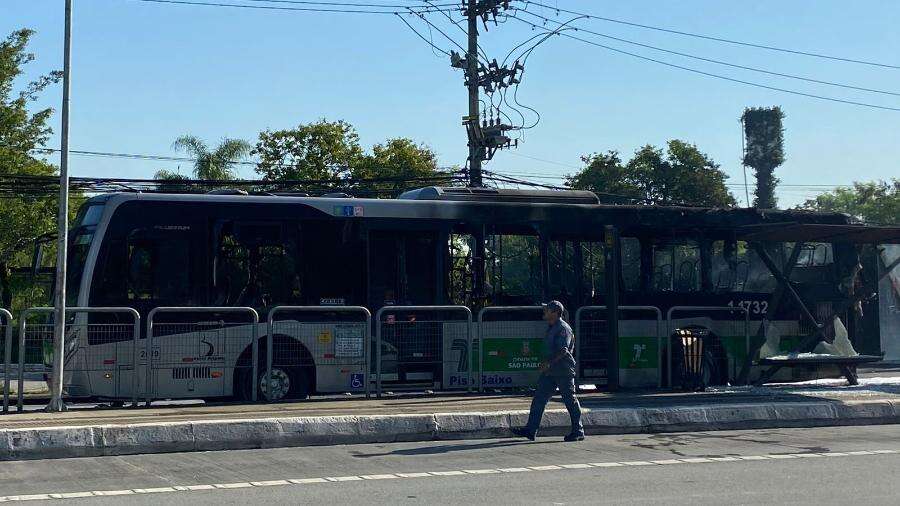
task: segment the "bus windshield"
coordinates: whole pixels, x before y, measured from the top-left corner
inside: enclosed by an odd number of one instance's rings
[[[66,287],[67,291],[66,301],[67,305],[73,306],[77,304],[81,281],[83,275],[88,254],[97,224],[102,216],[103,204],[87,204],[79,210],[73,227],[69,235],[67,262]]]

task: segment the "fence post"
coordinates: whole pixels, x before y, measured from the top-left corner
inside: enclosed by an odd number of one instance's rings
[[[20,316],[19,327],[18,373],[17,396],[17,412],[22,412],[24,409],[24,372],[25,350],[26,341],[25,340],[25,331],[27,318],[35,311],[30,308],[24,310]]]
[[[7,414],[9,406],[11,357],[12,345],[12,327],[13,323],[12,314],[8,311],[4,309],[0,309],[0,317],[5,318],[4,335],[4,380],[3,401],[2,412]]]
[[[375,319],[376,339],[376,397],[381,399],[382,389],[382,339],[381,318],[382,314],[388,306],[385,306],[377,311]]]

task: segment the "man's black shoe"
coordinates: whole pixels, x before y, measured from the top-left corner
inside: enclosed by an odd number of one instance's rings
[[[526,438],[534,442],[536,437],[535,433],[531,431],[525,427],[519,427],[517,428],[510,428],[511,432],[516,436]]]
[[[584,434],[580,434],[570,433],[564,437],[564,441],[567,442],[572,442],[583,441],[585,438]]]

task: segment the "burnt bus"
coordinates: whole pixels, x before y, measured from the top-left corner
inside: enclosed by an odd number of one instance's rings
[[[68,281],[70,305],[132,307],[145,318],[154,307],[254,307],[263,318],[276,306],[365,306],[374,314],[385,306],[465,305],[476,312],[488,306],[533,306],[553,298],[562,301],[573,320],[579,308],[603,306],[654,306],[665,316],[673,306],[736,307],[749,313],[749,334],[763,339],[777,333],[776,353],[789,351],[814,331],[804,309],[821,322],[835,320],[857,351],[878,352],[877,301],[864,297],[849,306],[844,302],[870,288],[878,267],[864,242],[897,242],[900,233],[855,225],[846,215],[795,211],[618,205],[602,205],[591,192],[453,188],[416,189],[391,200],[260,195],[120,193],[94,197],[83,205],[71,232]],[[410,339],[397,329],[384,331],[384,356],[396,362],[390,381],[450,387],[441,326],[418,314],[419,337]],[[303,366],[276,368],[283,397],[361,389],[359,378],[372,372],[329,365],[313,336],[281,336],[275,347],[285,347]],[[657,386],[667,376],[669,340],[645,332],[646,314],[635,324],[625,312],[616,315],[619,338],[614,364],[620,386]],[[734,382],[748,358],[746,336],[735,330],[734,316],[687,313],[673,325],[704,333],[705,382]],[[242,396],[265,382],[233,371],[249,361],[250,342],[221,356],[211,368],[222,372],[192,379],[192,391],[182,391],[179,371],[140,388],[164,398]],[[70,396],[130,398],[132,391],[127,376],[113,382],[84,364],[92,356],[135,352],[124,342],[93,343],[84,338],[67,347],[67,390]],[[604,384],[611,358],[607,321],[614,316],[605,313],[590,320],[603,323],[579,336],[580,376]],[[783,295],[773,302],[783,272],[789,271],[790,285],[803,304]],[[91,314],[90,322],[109,323],[119,316]],[[417,314],[397,313],[391,319],[416,320]],[[152,360],[149,356],[137,366],[140,378]],[[167,337],[172,345],[198,336]],[[116,350],[87,352],[93,347],[114,345]]]

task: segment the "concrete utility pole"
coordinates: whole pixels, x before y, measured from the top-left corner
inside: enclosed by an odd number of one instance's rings
[[[55,296],[55,320],[53,342],[54,351],[52,368],[51,399],[46,408],[47,411],[64,411],[66,407],[62,399],[63,385],[63,373],[66,315],[66,271],[68,224],[68,195],[69,115],[71,64],[72,0],[65,0],[65,20],[63,82],[61,116],[60,186],[58,218],[58,251],[56,263]]]
[[[463,123],[467,130],[469,153],[468,162],[470,187],[483,187],[482,165],[485,160],[490,160],[497,150],[512,147],[512,142],[506,133],[517,128],[500,122],[500,108],[496,107],[496,120],[494,116],[495,109],[491,108],[490,119],[479,114],[480,98],[480,88],[484,88],[486,93],[493,93],[499,89],[518,84],[524,67],[517,61],[511,68],[501,67],[495,59],[485,65],[479,60],[478,27],[479,19],[486,27],[489,20],[496,22],[501,10],[509,9],[509,0],[463,0],[462,10],[468,21],[468,48],[464,56],[451,50],[451,67],[464,69],[466,86],[468,90],[468,113],[463,119]]]
[[[467,64],[466,73],[469,103],[467,121],[477,128],[480,122],[479,111],[479,79],[478,56],[478,28],[477,24],[479,16],[479,0],[468,0],[467,16],[468,20],[468,53],[466,59]],[[484,148],[476,137],[471,134],[473,129],[469,128],[469,187],[482,187],[482,162],[484,158]]]

